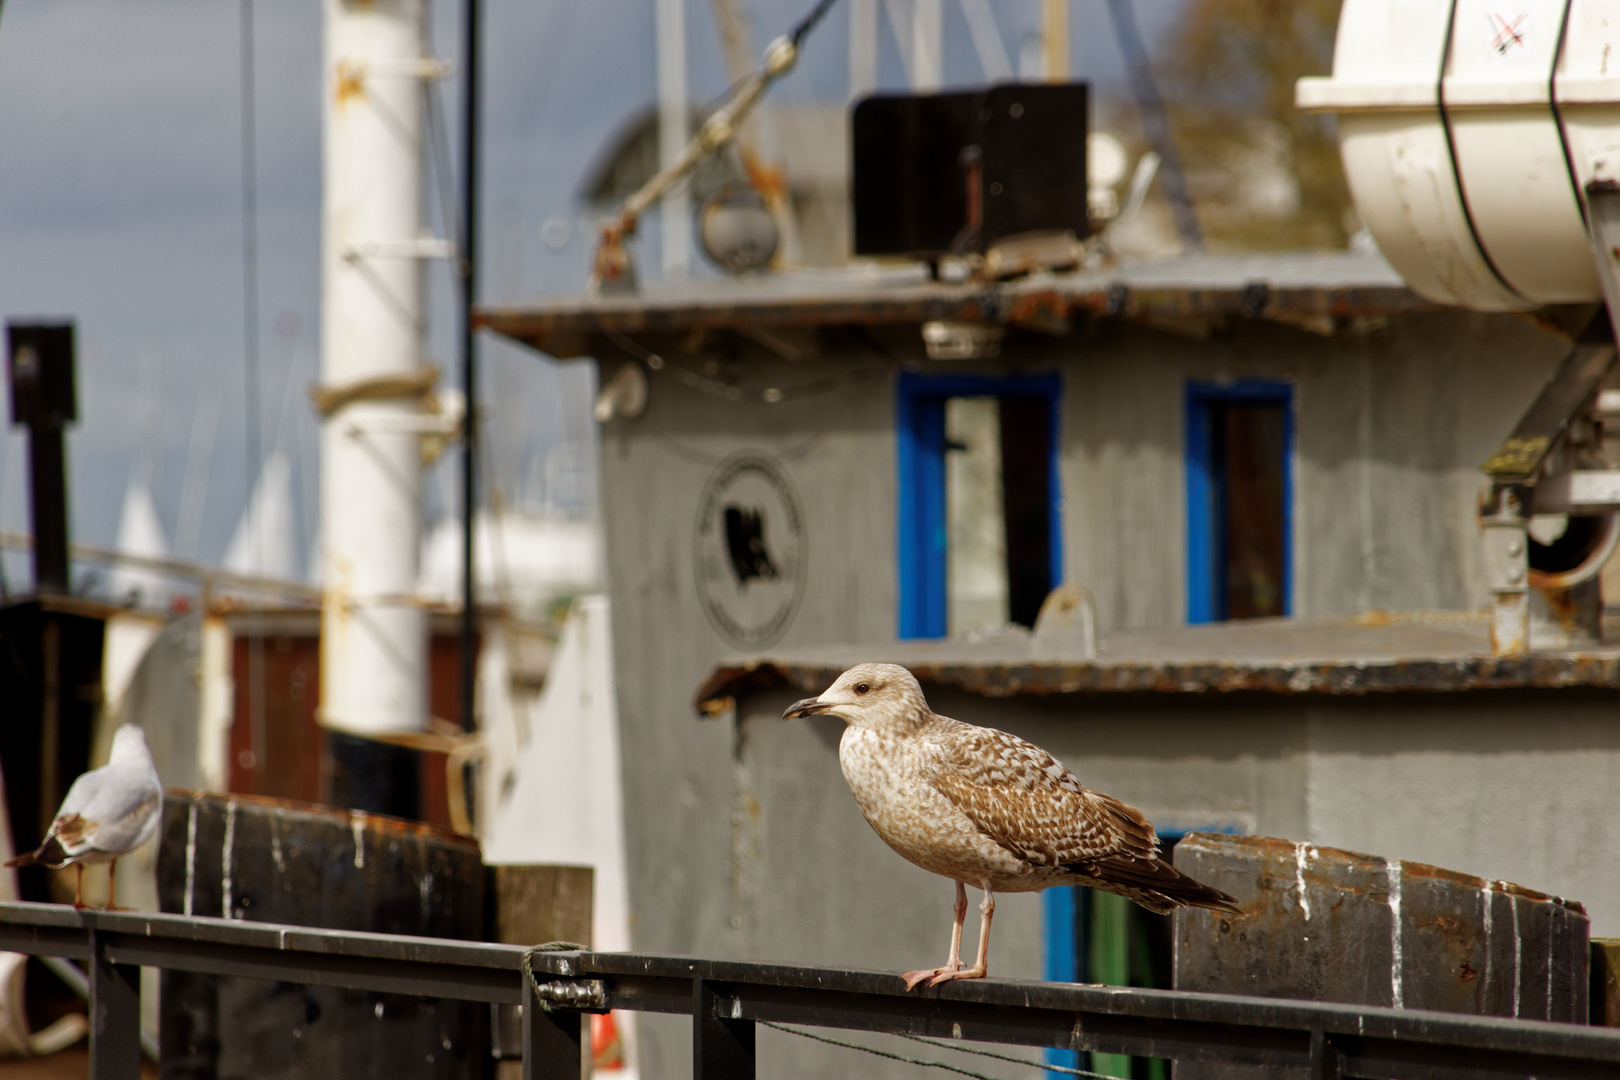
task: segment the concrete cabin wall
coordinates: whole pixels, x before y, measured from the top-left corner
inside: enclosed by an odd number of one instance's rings
[[[783,465],[801,501],[808,556],[808,587],[781,644],[890,640],[895,632],[894,450],[891,389],[882,379],[841,392],[778,405],[740,403],[690,391],[672,378],[653,377],[646,412],[636,420],[614,420],[602,428],[602,484],[624,772],[632,938],[638,949],[729,958],[827,960],[826,935],[798,918],[770,921],[767,933],[738,915],[733,818],[747,813],[734,795],[736,733],[730,723],[700,722],[693,713],[693,694],[714,663],[738,650],[715,632],[703,610],[694,573],[695,516],[705,484],[725,457],[743,447],[766,452]],[[644,1014],[638,1020],[640,1066],[647,1078],[690,1075],[690,1022]],[[750,382],[796,384],[828,373],[782,362],[749,367]],[[834,806],[837,792],[822,776],[814,784],[822,802]],[[770,1040],[785,1037],[762,1031],[761,1054],[770,1054]],[[806,896],[796,906],[814,916],[817,900]],[[602,375],[609,378],[618,365],[604,362]]]
[[[1295,430],[1293,615],[1317,617],[1370,610],[1470,609],[1485,605],[1474,510],[1483,481],[1479,466],[1506,436],[1569,347],[1566,342],[1515,316],[1446,313],[1391,317],[1383,329],[1324,338],[1275,324],[1241,323],[1236,332],[1202,341],[1141,328],[1122,328],[1095,345],[1080,344],[1062,368],[1065,381],[1063,471],[1065,561],[1069,578],[1089,587],[1097,599],[1099,629],[1147,629],[1181,624],[1186,617],[1185,385],[1190,380],[1282,379],[1294,384]]]
[[[951,886],[891,854],[863,823],[837,769],[835,722],[780,723],[791,693],[746,700],[736,720],[696,720],[692,695],[716,662],[740,652],[705,617],[694,568],[695,514],[706,483],[728,454],[755,449],[779,462],[802,504],[808,575],[800,608],[774,647],[893,640],[897,614],[895,395],[886,357],[924,364],[914,327],[865,338],[830,332],[819,355],[793,362],[762,346],[715,360],[714,342],[641,340],[669,362],[651,378],[646,413],[602,425],[602,484],[623,752],[633,937],[639,950],[896,969],[939,963],[948,944]],[[1062,469],[1066,573],[1096,593],[1102,630],[1177,625],[1185,619],[1185,491],[1182,480],[1184,380],[1275,375],[1296,384],[1295,613],[1316,615],[1364,610],[1479,606],[1473,516],[1478,470],[1566,348],[1522,318],[1448,313],[1391,317],[1385,329],[1327,339],[1276,325],[1244,321],[1209,342],[1128,326],[1061,340],[1015,335],[994,370],[1061,368],[1064,378]],[[1512,697],[1215,702],[1199,699],[1040,701],[941,695],[935,706],[951,715],[1012,730],[1054,750],[1090,784],[1139,805],[1165,828],[1224,825],[1422,861],[1569,894],[1593,906],[1595,932],[1620,933],[1620,882],[1589,868],[1620,809],[1620,740],[1603,719],[1609,698],[1548,694]],[[1029,895],[999,899],[991,965],[998,976],[1039,977],[1041,964],[1039,900]],[[645,1076],[684,1075],[690,1064],[685,1023],[645,1016],[640,1032]],[[673,368],[722,379],[732,363],[743,387],[792,387],[843,378],[831,391],[769,403],[696,391]],[[790,1052],[798,1075],[847,1069],[839,1051],[761,1031],[761,1061]],[[604,382],[627,359],[597,340]],[[872,1076],[912,1075],[906,1067],[862,1060]],[[975,365],[935,364],[926,370],[959,373]]]

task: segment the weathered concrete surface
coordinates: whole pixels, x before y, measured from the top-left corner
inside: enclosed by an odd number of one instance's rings
[[[733,402],[655,378],[643,417],[604,425],[602,450],[604,506],[623,763],[632,932],[637,949],[726,958],[909,969],[942,961],[949,944],[951,885],[905,863],[870,832],[847,789],[825,731],[780,721],[781,704],[769,721],[705,725],[692,718],[691,693],[718,660],[737,651],[706,617],[694,564],[699,542],[695,522],[706,484],[727,456],[744,447],[776,460],[801,500],[808,585],[781,645],[892,638],[896,606],[893,401],[887,380],[778,407]],[[1040,974],[1039,902],[1030,899],[998,907],[994,959],[998,974],[1030,978]],[[690,1075],[690,1021],[646,1014],[638,1019],[638,1065],[649,1080]],[[793,1062],[789,1076],[833,1075],[848,1068],[848,1052],[775,1033],[760,1033],[762,1062]],[[750,377],[784,385],[857,369],[870,358],[798,364],[750,353]],[[915,1070],[873,1062],[873,1077],[912,1076]],[[767,545],[780,557],[772,531],[783,522],[768,520]]]
[[[1424,1009],[1584,1023],[1588,1016],[1588,924],[1582,905],[1507,883],[1461,874],[1431,866],[1267,837],[1237,837],[1203,833],[1187,837],[1176,848],[1177,867],[1233,895],[1244,909],[1241,915],[1185,910],[1175,915],[1175,983],[1176,989]],[[1257,1071],[1181,1063],[1177,1079],[1257,1075]],[[1305,1070],[1274,1069],[1258,1075],[1305,1076]]]
[[[1384,330],[1320,339],[1278,326],[1255,324],[1201,341],[1128,327],[1104,338],[1105,355],[1065,366],[1064,529],[1066,577],[1093,590],[1100,631],[1164,628],[1186,619],[1185,385],[1188,380],[1282,379],[1293,383],[1296,451],[1293,485],[1293,615],[1311,617],[1373,610],[1474,609],[1486,604],[1479,564],[1475,503],[1482,478],[1479,469],[1567,350],[1567,343],[1522,319],[1449,313],[1390,317]]]

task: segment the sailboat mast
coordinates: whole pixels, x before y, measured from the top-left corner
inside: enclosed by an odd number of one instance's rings
[[[321,341],[322,421],[322,613],[320,722],[342,735],[369,737],[426,728],[427,616],[416,600],[421,532],[421,405],[437,374],[423,363],[423,259],[446,254],[444,242],[424,239],[424,80],[442,74],[442,67],[425,57],[427,0],[375,0],[369,5],[325,0],[324,154]],[[400,791],[401,805],[360,807],[415,814],[415,791]],[[353,740],[333,739],[335,759]]]

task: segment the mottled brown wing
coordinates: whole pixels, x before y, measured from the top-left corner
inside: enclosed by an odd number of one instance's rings
[[[1114,856],[1154,859],[1158,854],[1158,840],[1151,826],[1139,812],[1109,796],[1086,789],[1067,767],[1039,747],[1001,731],[949,721],[932,733],[936,764],[932,779],[934,786],[994,841],[1016,855],[1038,865],[1057,867]]]

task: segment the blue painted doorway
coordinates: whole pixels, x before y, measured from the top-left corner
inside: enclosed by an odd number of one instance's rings
[[[897,382],[898,501],[897,556],[899,576],[898,637],[903,638],[944,638],[949,631],[948,542],[947,456],[954,449],[947,435],[947,407],[953,398],[994,398],[1000,413],[1000,448],[1010,621],[1031,625],[1044,595],[1061,582],[1063,562],[1059,471],[1061,378],[1057,373],[1001,376],[933,375],[902,371]]]
[[[1197,624],[1236,619],[1292,614],[1292,568],[1294,457],[1293,387],[1288,381],[1245,379],[1226,383],[1188,382],[1185,401],[1185,475],[1186,481],[1188,622]]]

